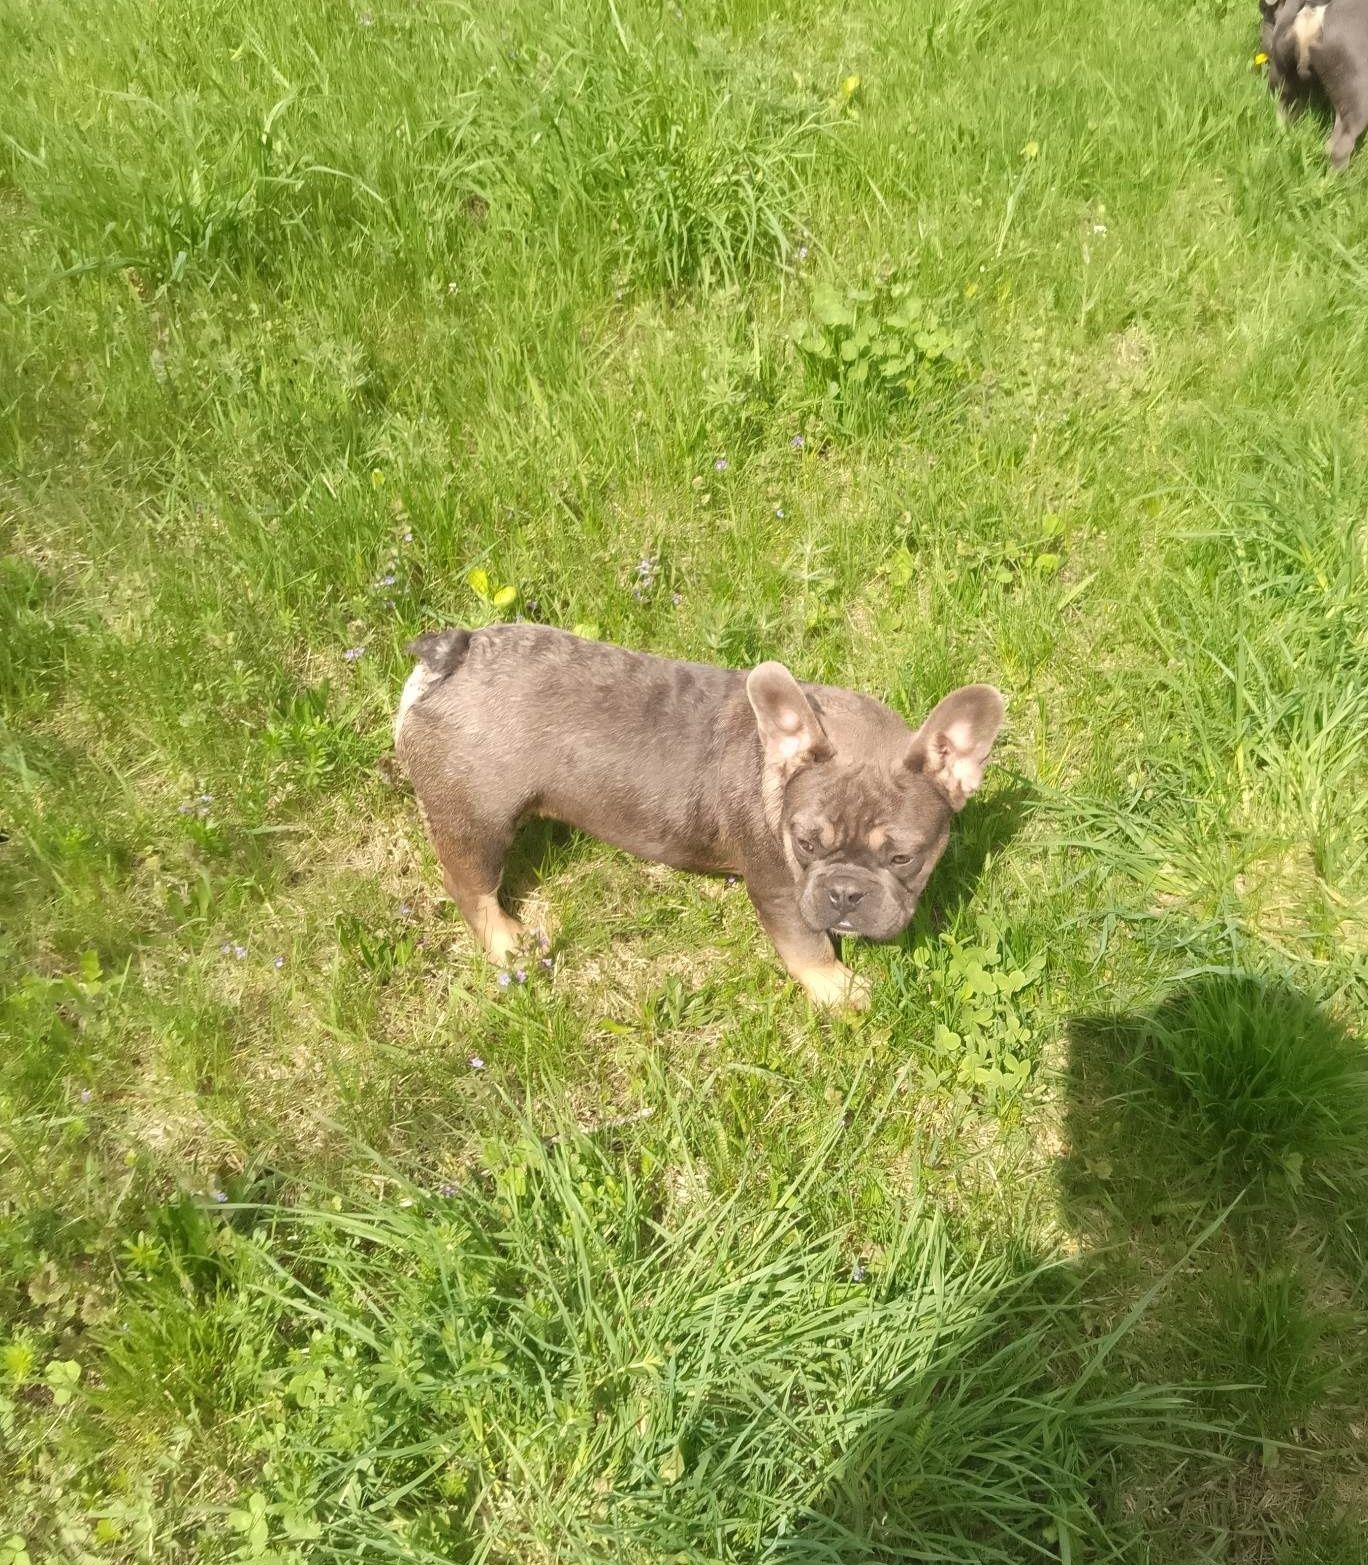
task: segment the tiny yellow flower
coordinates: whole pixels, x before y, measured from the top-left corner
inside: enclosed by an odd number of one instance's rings
[[[1034,160],[1039,156],[1040,148],[1038,141],[1030,140],[1021,148],[1021,156],[1027,160]]]
[[[1264,66],[1268,64],[1270,58],[1267,52],[1263,51],[1257,51],[1253,58],[1253,64],[1256,68]]]
[[[848,99],[854,96],[861,86],[862,80],[858,74],[852,74],[843,79],[841,86],[841,94]]]
[[[371,472],[370,478],[371,484],[373,489],[378,490],[383,487],[385,480],[385,476],[382,470],[376,469]]]

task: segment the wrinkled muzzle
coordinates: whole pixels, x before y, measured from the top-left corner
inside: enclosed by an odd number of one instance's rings
[[[903,930],[915,911],[918,899],[888,873],[855,865],[830,864],[813,867],[806,877],[798,901],[803,920],[814,930],[836,934],[855,934],[877,940],[890,940]]]

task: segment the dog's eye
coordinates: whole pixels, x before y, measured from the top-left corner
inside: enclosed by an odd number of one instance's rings
[[[815,851],[815,844],[812,839],[795,833],[793,839],[795,845],[800,852],[810,855]]]
[[[911,862],[911,855],[907,854],[892,854],[889,861],[893,865],[901,866]]]

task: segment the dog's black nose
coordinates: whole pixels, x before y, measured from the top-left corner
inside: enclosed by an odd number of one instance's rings
[[[849,882],[837,882],[828,887],[828,899],[834,909],[841,914],[845,914],[862,902],[865,892]]]

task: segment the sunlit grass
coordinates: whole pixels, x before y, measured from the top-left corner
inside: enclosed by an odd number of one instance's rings
[[[743,0],[166,7],[0,8],[0,1561],[306,1559],[353,1553],[465,1559],[1346,1561],[1363,1532],[1364,1138],[1365,721],[1368,717],[1362,170],[1327,179],[1316,120],[1276,131],[1241,6],[939,4]],[[1005,740],[902,945],[850,951],[875,993],[863,1022],[814,1017],[777,968],[740,887],[648,869],[556,830],[529,830],[508,887],[551,938],[550,968],[502,991],[472,952],[385,756],[407,639],[433,625],[523,615],[673,655],[744,665],[770,656],[921,713],[952,684],[986,678],[1009,694]]]

